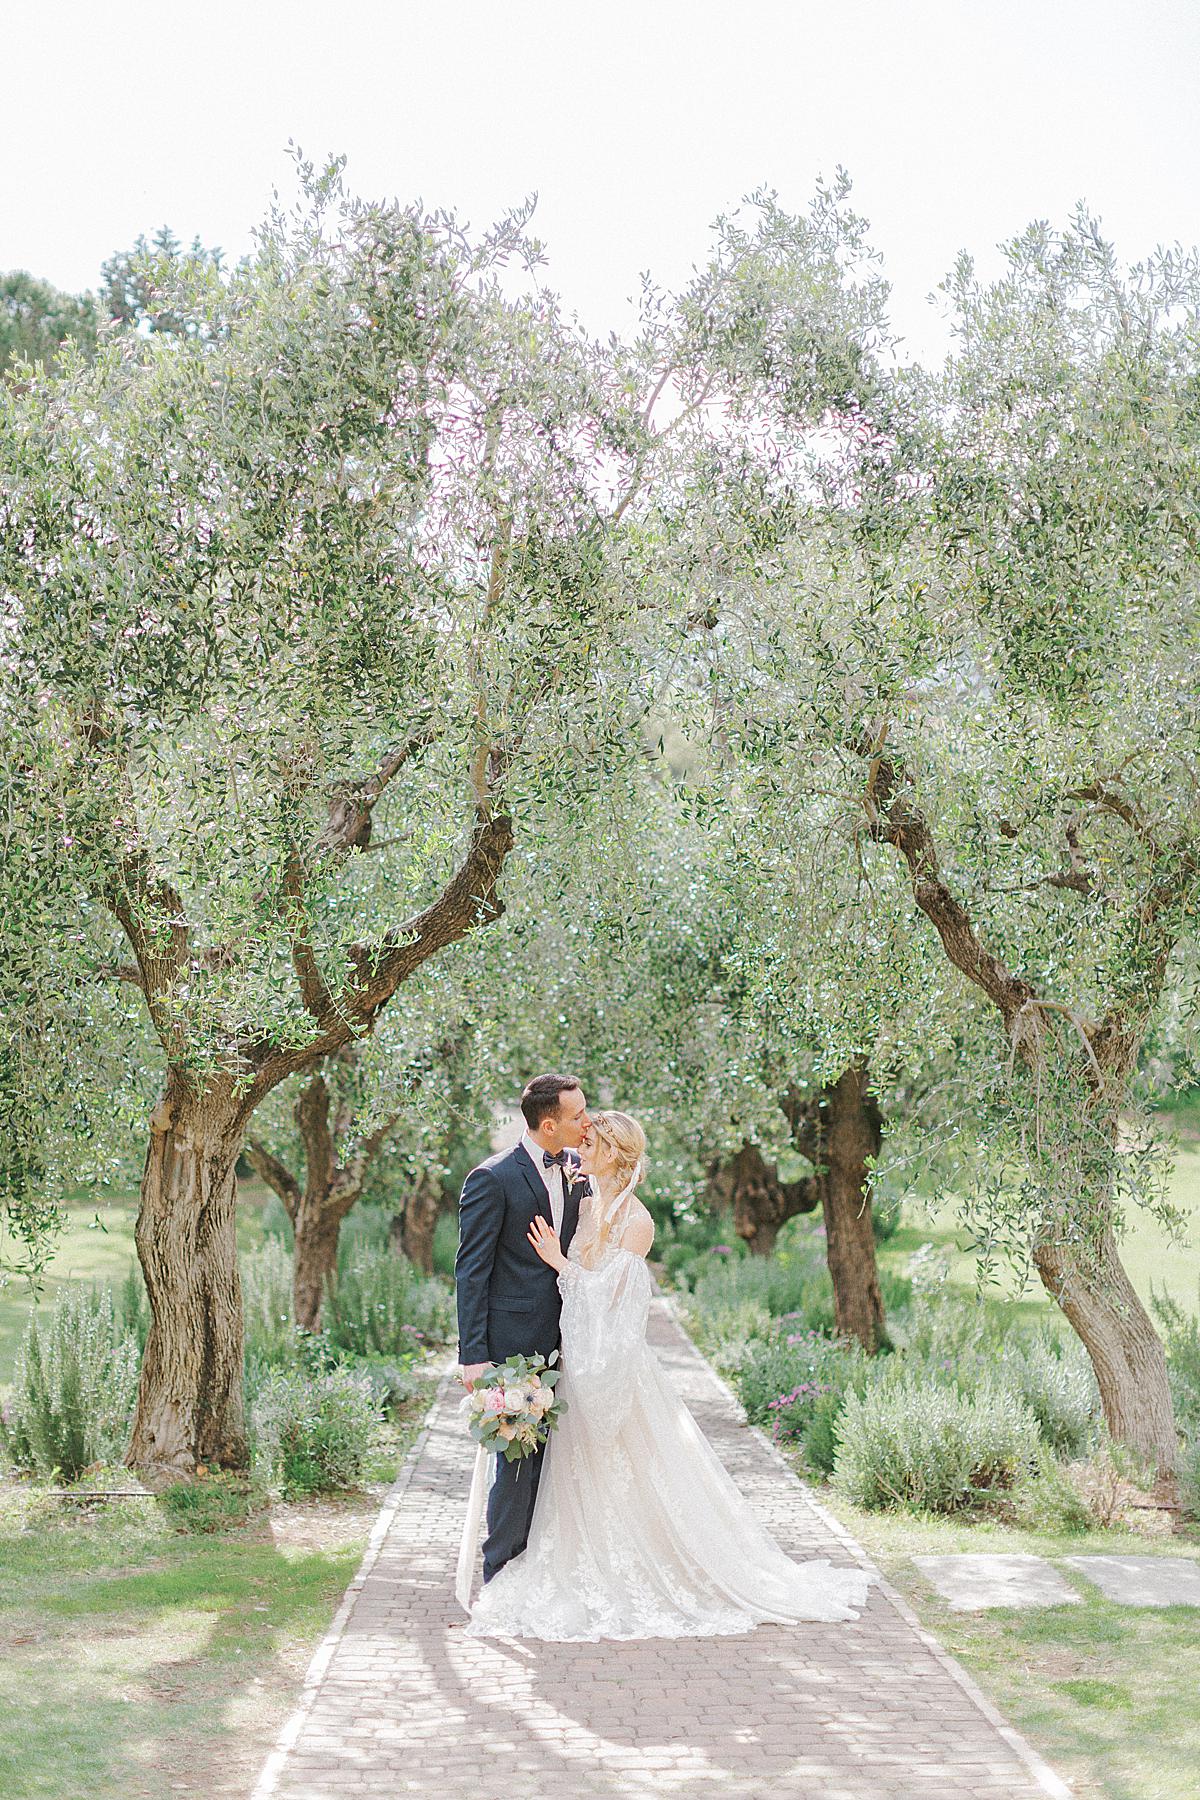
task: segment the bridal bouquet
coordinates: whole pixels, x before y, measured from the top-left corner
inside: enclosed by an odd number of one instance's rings
[[[500,1453],[510,1462],[525,1458],[543,1445],[567,1409],[565,1401],[558,1400],[553,1392],[561,1371],[551,1365],[557,1361],[557,1350],[548,1361],[539,1355],[528,1357],[516,1355],[479,1377],[461,1404],[460,1411],[466,1416],[471,1434],[484,1448]]]

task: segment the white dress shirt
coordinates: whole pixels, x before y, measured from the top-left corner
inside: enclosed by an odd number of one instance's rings
[[[521,1144],[531,1159],[546,1188],[550,1202],[552,1223],[555,1233],[561,1236],[565,1199],[564,1183],[565,1179],[562,1167],[554,1165],[546,1166],[543,1161],[543,1147],[530,1134],[527,1129],[521,1140]]]

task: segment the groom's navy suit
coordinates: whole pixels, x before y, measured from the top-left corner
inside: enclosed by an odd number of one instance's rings
[[[509,1355],[538,1353],[547,1358],[559,1347],[561,1302],[556,1273],[539,1258],[526,1236],[536,1213],[553,1223],[546,1183],[521,1143],[484,1161],[466,1176],[459,1211],[460,1238],[455,1267],[460,1360],[464,1365],[503,1362]],[[484,1581],[526,1547],[544,1450],[510,1464],[500,1455],[488,1501],[488,1535],[484,1544]],[[578,1221],[580,1197],[587,1191],[586,1181],[565,1179],[560,1243],[565,1253]],[[568,1153],[571,1168],[578,1170],[578,1160]]]

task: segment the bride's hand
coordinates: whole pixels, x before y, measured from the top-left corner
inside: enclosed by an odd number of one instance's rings
[[[541,1215],[535,1215],[527,1235],[532,1246],[541,1260],[556,1270],[560,1270],[566,1266],[566,1259],[561,1249],[559,1238],[552,1228]]]

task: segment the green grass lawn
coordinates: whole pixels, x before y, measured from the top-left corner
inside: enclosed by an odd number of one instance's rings
[[[1137,1608],[1114,1604],[1064,1565],[1061,1572],[1081,1596],[1082,1604],[1030,1610],[1002,1609],[976,1614],[955,1613],[930,1587],[911,1560],[915,1555],[972,1552],[1038,1554],[1052,1560],[1082,1553],[1200,1556],[1200,1527],[1174,1538],[1117,1528],[1065,1536],[1012,1529],[999,1523],[864,1512],[824,1486],[819,1498],[862,1543],[920,1618],[1080,1795],[1115,1800],[1194,1800],[1200,1789],[1200,1707],[1200,1619],[1195,1608]]]
[[[330,1618],[361,1554],[361,1530],[353,1529],[345,1545],[318,1552],[288,1551],[265,1541],[177,1538],[157,1518],[152,1504],[114,1502],[94,1524],[72,1518],[26,1531],[15,1520],[0,1523],[0,1582],[4,1643],[0,1666],[0,1791],[14,1800],[87,1794],[94,1797],[247,1792],[271,1734],[290,1709],[299,1669]]]
[[[297,1696],[306,1666],[357,1567],[382,1498],[419,1426],[428,1400],[417,1399],[397,1427],[380,1435],[365,1492],[260,1507],[246,1523],[201,1536],[181,1532],[167,1510],[155,1500],[114,1501],[91,1511],[42,1497],[26,1486],[0,1483],[0,1796],[8,1800],[173,1800],[177,1794],[245,1796]],[[135,1198],[107,1197],[70,1204],[67,1227],[47,1268],[38,1311],[47,1310],[60,1286],[105,1281],[120,1286],[134,1257]],[[11,1278],[0,1291],[0,1394],[8,1381],[33,1298],[25,1281]],[[238,1219],[239,1243],[246,1250],[262,1242],[263,1186],[246,1182]]]

